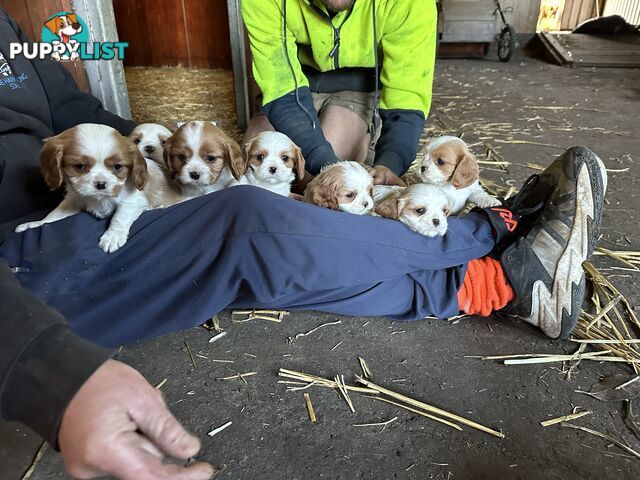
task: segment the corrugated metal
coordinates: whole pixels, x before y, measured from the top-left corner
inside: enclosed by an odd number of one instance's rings
[[[628,22],[634,25],[640,24],[640,0],[608,0],[605,4],[603,15],[607,16],[612,15],[620,15]]]

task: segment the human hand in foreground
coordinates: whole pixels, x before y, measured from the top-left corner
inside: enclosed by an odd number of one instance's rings
[[[374,180],[374,185],[389,185],[406,186],[405,182],[387,167],[383,165],[377,165],[369,169],[369,172],[372,176]]]
[[[108,360],[85,382],[72,399],[64,413],[58,436],[59,444],[67,471],[75,478],[86,479],[109,475],[125,480],[203,480],[211,478],[216,472],[211,465],[201,462],[193,463],[187,467],[163,463],[165,456],[186,460],[196,455],[200,449],[200,441],[185,430],[168,409],[160,393],[155,389],[134,369],[120,362]]]

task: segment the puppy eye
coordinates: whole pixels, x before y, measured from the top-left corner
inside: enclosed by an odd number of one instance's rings
[[[288,155],[284,155],[280,158],[283,159],[281,160],[285,162],[289,160],[289,156]]]
[[[165,140],[161,140],[160,143],[161,146],[163,146],[167,143],[166,142]]]
[[[354,192],[349,192],[344,195],[348,198],[354,198],[355,196]]]
[[[422,172],[420,173],[424,173],[427,169],[426,166],[421,166],[420,171]]]
[[[264,155],[262,154],[258,154],[257,153],[256,158],[259,161],[263,161],[264,159]]]
[[[141,141],[141,139],[139,138],[135,139],[134,142],[135,144],[139,144]]]
[[[112,169],[117,172],[121,170],[122,169],[122,165],[118,163],[117,163],[112,166]]]
[[[426,209],[424,207],[420,207],[420,208],[415,209],[415,212],[419,215],[424,215],[426,213]]]
[[[206,156],[206,160],[209,162],[212,162],[216,160],[216,157],[213,155],[210,154]]]
[[[85,166],[84,164],[75,164],[74,163],[73,168],[80,172],[84,170]]]
[[[186,160],[186,156],[184,154],[180,154],[179,153],[178,158],[180,161],[184,161]]]
[[[442,158],[438,158],[437,160],[437,164],[440,165],[444,165],[445,163],[443,159]]]

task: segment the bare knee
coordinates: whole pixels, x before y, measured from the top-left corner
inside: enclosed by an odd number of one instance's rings
[[[366,158],[369,139],[368,126],[366,122],[357,114],[346,108],[338,106],[329,106],[322,115],[321,120],[321,126],[326,139],[332,146],[337,156],[342,159],[349,160],[357,160],[363,162]]]

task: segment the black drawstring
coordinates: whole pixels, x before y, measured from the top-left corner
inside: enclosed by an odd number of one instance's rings
[[[375,140],[375,136],[377,131],[379,115],[378,111],[379,105],[379,58],[378,53],[377,30],[376,7],[376,0],[372,0],[372,12],[373,34],[374,61],[375,79],[374,109],[372,122],[373,128],[373,132],[371,132],[371,138],[372,144]]]

